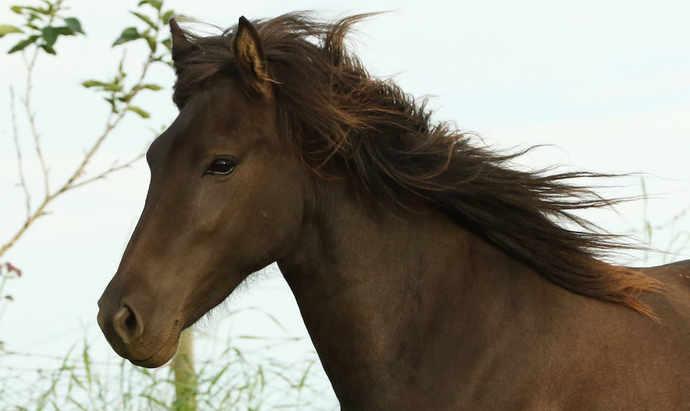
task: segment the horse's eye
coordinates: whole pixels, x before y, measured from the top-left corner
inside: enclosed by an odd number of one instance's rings
[[[237,163],[233,160],[228,158],[218,158],[213,161],[204,174],[225,175],[230,174],[234,169]]]

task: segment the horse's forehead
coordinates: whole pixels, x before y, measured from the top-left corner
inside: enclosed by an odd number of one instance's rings
[[[237,78],[224,78],[213,82],[193,95],[188,104],[189,110],[185,107],[180,114],[189,115],[192,122],[196,128],[198,123],[204,123],[203,126],[210,126],[216,128],[223,128],[229,131],[240,128],[266,124],[266,118],[276,111],[270,107],[275,107],[275,100],[269,99],[248,97]]]
[[[176,142],[179,144],[186,135],[190,134],[190,130],[195,126],[195,122],[198,129],[203,122],[196,120],[198,110],[197,106],[200,104],[199,97],[205,97],[200,95],[192,97],[187,103],[170,126],[160,135],[152,143],[147,153],[147,160],[150,164],[158,158],[167,154]]]
[[[168,154],[174,147],[187,148],[196,144],[204,145],[212,142],[214,137],[239,143],[257,133],[245,132],[254,129],[267,127],[271,123],[267,117],[275,110],[266,110],[266,102],[254,102],[247,98],[237,81],[230,79],[212,83],[192,95],[168,129],[155,140],[149,149],[147,156],[149,159]]]

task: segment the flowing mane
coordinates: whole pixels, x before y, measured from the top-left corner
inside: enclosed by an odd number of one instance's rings
[[[355,15],[332,22],[322,22],[305,13],[291,13],[272,19],[252,22],[261,37],[268,75],[277,102],[282,133],[299,149],[304,164],[320,178],[348,179],[375,208],[396,204],[405,206],[414,201],[425,201],[442,209],[457,223],[477,233],[508,254],[529,265],[551,282],[575,293],[623,305],[653,317],[652,310],[638,298],[642,292],[660,290],[659,282],[634,269],[609,265],[602,260],[610,253],[627,247],[616,237],[601,231],[572,211],[609,206],[617,202],[599,197],[588,187],[575,184],[575,180],[585,177],[607,177],[601,174],[581,172],[554,173],[552,169],[532,171],[520,171],[510,168],[510,162],[528,150],[512,154],[502,154],[474,144],[471,133],[461,132],[448,123],[432,122],[424,103],[405,93],[392,81],[373,78],[346,46],[345,39],[350,26],[370,15]],[[212,82],[220,77],[237,75],[232,50],[232,40],[236,27],[232,27],[219,36],[201,37],[187,31],[184,35],[190,40],[174,56],[178,77],[172,100],[181,108],[198,89],[212,86]],[[576,229],[566,228],[574,222]]]

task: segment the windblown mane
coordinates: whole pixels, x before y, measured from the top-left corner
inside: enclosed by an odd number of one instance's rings
[[[608,177],[601,174],[581,172],[553,173],[551,169],[527,172],[510,169],[509,162],[527,151],[505,155],[471,144],[471,134],[460,131],[446,123],[433,123],[425,104],[404,93],[393,81],[373,78],[346,46],[345,37],[351,26],[369,15],[355,15],[332,22],[317,21],[307,13],[291,13],[272,19],[253,22],[261,39],[267,67],[277,102],[282,131],[301,151],[303,161],[319,178],[348,178],[367,196],[379,204],[405,204],[414,199],[427,201],[440,207],[458,223],[474,231],[507,253],[531,266],[546,279],[575,293],[621,304],[650,316],[653,311],[638,298],[642,292],[659,290],[660,283],[634,269],[609,265],[601,260],[610,253],[627,247],[615,236],[603,233],[587,221],[571,213],[576,210],[609,206],[617,202],[600,197],[587,187],[574,184],[573,180],[586,177]],[[201,37],[185,31],[190,42],[174,57],[177,76],[173,100],[180,108],[198,90],[220,76],[233,76],[236,72],[231,45],[236,26],[217,36]],[[563,223],[575,223],[579,229],[570,229]]]

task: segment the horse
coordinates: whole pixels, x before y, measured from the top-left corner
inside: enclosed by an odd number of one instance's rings
[[[152,175],[144,209],[117,271],[99,301],[98,324],[115,352],[139,367],[161,367],[174,355],[181,332],[226,299],[248,275],[276,262],[290,288],[342,410],[675,410],[690,409],[690,261],[650,268],[618,267],[608,257],[628,246],[621,237],[605,232],[577,215],[578,210],[614,206],[617,200],[600,197],[581,178],[607,178],[599,173],[520,169],[512,161],[525,152],[506,153],[477,142],[477,136],[446,123],[433,121],[425,104],[402,91],[393,80],[373,77],[347,46],[346,36],[352,25],[369,16],[355,15],[328,22],[308,13],[291,13],[271,19],[239,22],[219,35],[199,36],[170,21],[173,60],[177,78],[172,96],[180,115],[152,144],[146,155]]]

